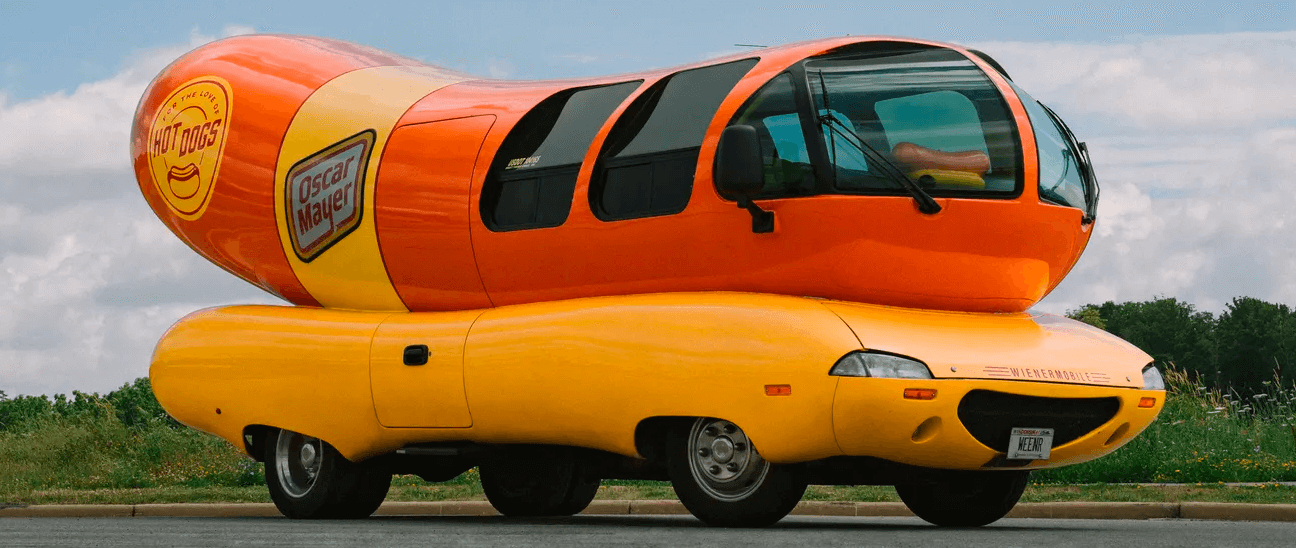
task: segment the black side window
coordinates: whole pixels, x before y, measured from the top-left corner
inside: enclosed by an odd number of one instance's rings
[[[566,90],[544,100],[523,117],[505,139],[490,168],[482,189],[481,214],[485,225],[494,232],[559,226],[567,220],[581,163],[596,134],[612,113],[643,81],[634,81],[597,87]]]
[[[595,215],[602,220],[617,220],[678,213],[684,209],[690,197],[699,152],[707,128],[720,105],[736,83],[757,63],[755,58],[679,72],[659,82],[635,101],[618,120],[607,140],[591,185],[590,200]]]

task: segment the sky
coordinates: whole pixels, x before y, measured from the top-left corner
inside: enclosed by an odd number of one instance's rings
[[[223,36],[256,32],[315,35],[353,41],[465,72],[494,78],[537,79],[610,74],[689,63],[739,50],[736,44],[770,45],[841,35],[900,35],[970,45],[995,57],[1020,86],[1061,114],[1089,146],[1102,189],[1096,232],[1085,254],[1066,280],[1034,309],[1059,314],[1087,303],[1175,297],[1217,314],[1235,297],[1245,295],[1296,306],[1296,218],[1291,198],[1296,181],[1296,10],[1291,3],[965,2],[948,3],[612,1],[548,2],[35,2],[0,0],[0,390],[9,395],[109,391],[147,373],[152,347],[168,326],[192,310],[223,304],[280,302],[200,258],[170,233],[144,204],[130,168],[127,138],[135,107],[147,83],[171,60],[198,45]]]

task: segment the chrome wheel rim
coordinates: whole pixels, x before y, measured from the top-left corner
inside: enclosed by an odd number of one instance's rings
[[[323,457],[323,443],[319,439],[289,431],[280,430],[275,449],[275,465],[279,483],[284,493],[293,498],[301,498],[311,490],[318,476]]]
[[[731,422],[719,419],[702,418],[695,422],[688,436],[689,465],[695,483],[707,494],[716,500],[735,501],[745,499],[758,489],[768,473],[770,466],[758,453],[743,431]]]

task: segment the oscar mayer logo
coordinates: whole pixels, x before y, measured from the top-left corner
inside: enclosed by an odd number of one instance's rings
[[[309,262],[352,231],[360,224],[364,183],[369,157],[377,137],[373,130],[366,130],[326,148],[298,162],[289,172],[285,182],[285,194],[287,223],[295,253],[304,262]]]
[[[232,110],[232,96],[228,82],[218,77],[204,76],[189,81],[173,91],[156,113],[147,136],[147,156],[152,179],[159,193],[172,211],[181,218],[192,221],[202,216],[209,202],[218,174]]]

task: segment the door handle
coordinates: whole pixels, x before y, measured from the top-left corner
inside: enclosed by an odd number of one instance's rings
[[[428,346],[420,344],[421,345],[410,345],[405,348],[403,354],[403,364],[409,366],[421,366],[427,364],[429,360],[430,354]]]

